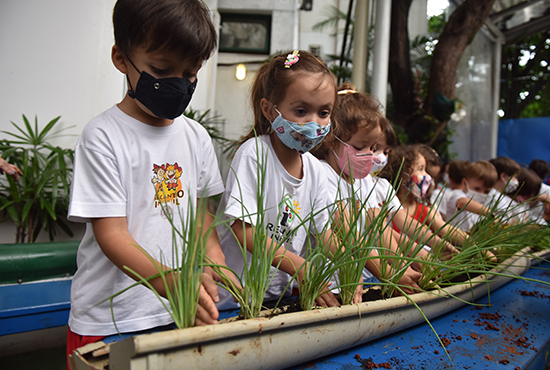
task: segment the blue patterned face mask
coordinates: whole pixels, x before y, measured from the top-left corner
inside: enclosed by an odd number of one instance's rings
[[[303,154],[307,152],[319,144],[330,130],[330,123],[326,126],[322,126],[316,122],[312,121],[304,123],[297,123],[289,121],[283,118],[280,112],[274,107],[278,114],[277,118],[272,123],[272,128],[277,134],[280,140],[288,147],[297,151],[298,153]]]

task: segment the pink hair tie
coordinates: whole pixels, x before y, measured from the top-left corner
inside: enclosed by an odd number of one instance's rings
[[[299,55],[298,50],[293,50],[295,51],[291,54],[289,54],[288,53],[287,58],[284,63],[286,69],[287,68],[291,68],[289,67],[296,63],[297,63],[299,59]]]

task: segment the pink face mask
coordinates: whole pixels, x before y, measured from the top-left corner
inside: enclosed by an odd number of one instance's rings
[[[373,151],[365,152],[361,152],[336,137],[336,139],[343,143],[344,147],[342,156],[340,158],[333,150],[333,152],[337,159],[337,163],[342,172],[355,179],[361,179],[367,177],[373,166]]]

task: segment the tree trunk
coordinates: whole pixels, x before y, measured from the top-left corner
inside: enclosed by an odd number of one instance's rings
[[[408,15],[412,0],[392,0],[391,19],[391,26],[389,68],[389,80],[392,92],[395,116],[392,119],[395,124],[405,128],[414,111],[414,85],[410,62],[410,49],[408,31]]]
[[[433,116],[432,103],[435,91],[450,99],[455,99],[456,72],[459,61],[466,47],[470,43],[489,15],[493,4],[496,0],[465,0],[451,15],[440,37],[433,54],[428,90],[425,107],[428,115]]]

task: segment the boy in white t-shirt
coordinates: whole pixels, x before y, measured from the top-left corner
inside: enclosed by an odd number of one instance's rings
[[[155,264],[150,258],[172,264],[172,227],[166,212],[172,216],[175,225],[181,225],[187,216],[189,200],[197,210],[198,199],[223,193],[223,185],[210,137],[201,124],[182,116],[196,87],[198,70],[216,48],[217,36],[207,7],[199,0],[119,0],[114,7],[113,17],[115,44],[112,49],[112,61],[116,68],[126,76],[128,91],[121,102],[94,118],[84,129],[75,147],[74,175],[68,219],[77,222],[86,222],[87,228],[78,250],[77,261],[78,268],[72,284],[67,352],[117,332],[132,333],[169,324],[174,321],[155,294],[143,285],[136,286],[117,297],[112,302],[115,327],[108,298],[133,284],[137,278],[126,266],[145,278],[157,274],[159,262]],[[219,298],[212,270],[204,272],[195,324],[215,324],[218,314],[215,303]],[[207,255],[218,263],[225,264],[225,259],[214,231],[208,239]],[[167,296],[163,282],[158,278],[149,281],[161,296]],[[205,214],[203,230],[212,222],[212,216],[204,209],[198,209],[199,213]]]
[[[526,220],[525,208],[516,203],[509,194],[513,194],[517,191],[519,183],[517,177],[521,169],[520,165],[512,159],[504,156],[500,156],[492,159],[489,161],[495,168],[497,172],[497,179],[488,195],[484,205],[495,213],[500,216],[503,222],[520,222]]]
[[[457,183],[458,178],[454,174],[454,162],[449,163],[449,178],[452,189],[447,200],[447,206],[446,215],[448,223],[467,232],[479,221],[478,215],[488,215],[491,211],[483,205],[492,187],[497,179],[497,173],[493,165],[487,161],[481,160],[473,163],[455,162],[461,165],[463,176],[461,181]]]

